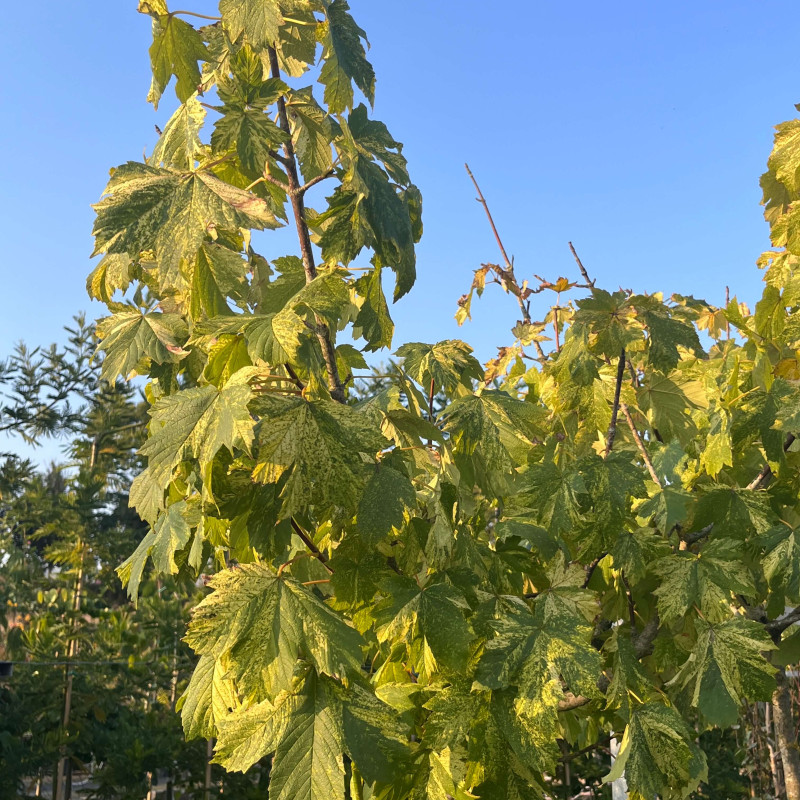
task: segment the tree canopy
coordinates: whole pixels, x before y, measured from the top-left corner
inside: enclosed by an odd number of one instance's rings
[[[420,193],[410,179],[402,146],[370,112],[376,79],[366,55],[366,37],[343,0],[222,0],[218,19],[168,9],[163,0],[141,0],[138,10],[153,17],[151,102],[158,105],[173,77],[179,104],[148,160],[116,166],[96,212],[95,253],[102,256],[87,285],[112,313],[98,325],[105,378],[145,376],[150,410],[144,467],[131,488],[131,503],[151,529],[119,571],[134,599],[149,562],[161,575],[215,573],[185,636],[199,661],[181,702],[185,734],[214,738],[216,763],[239,772],[271,756],[270,795],[274,800],[527,798],[540,797],[560,763],[612,734],[622,741],[609,781],[624,773],[633,798],[685,798],[708,775],[695,730],[733,724],[744,701],[774,701],[789,798],[800,797],[800,761],[789,740],[781,669],[800,606],[799,489],[800,351],[798,260],[799,121],[779,125],[762,188],[774,249],[760,257],[766,286],[753,314],[734,298],[722,309],[692,297],[603,290],[578,260],[580,279],[518,281],[512,260],[480,267],[457,312],[463,323],[488,283],[497,282],[520,306],[512,341],[484,368],[464,342],[404,343],[379,391],[354,391],[369,353],[393,346],[387,290],[397,301],[412,289],[417,269],[414,248],[422,233]],[[276,252],[267,232],[286,224],[296,228],[297,252]],[[542,320],[532,319],[531,300],[538,293],[556,300]]]

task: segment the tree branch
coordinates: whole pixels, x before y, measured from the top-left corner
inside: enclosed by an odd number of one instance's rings
[[[650,475],[654,482],[661,488],[662,484],[657,474],[641,437],[634,423],[628,407],[626,403],[621,402],[620,407],[626,419],[631,432],[644,461]]]
[[[773,476],[771,468],[767,463],[755,478],[746,488],[749,490],[757,490]],[[784,452],[788,451],[789,448],[796,439],[795,435],[791,434],[787,435],[783,448]]]
[[[333,571],[327,563],[328,559],[327,555],[321,551],[319,549],[308,534],[301,528],[294,518],[291,518],[291,525],[294,532],[304,543],[308,548],[313,556],[318,559],[329,573],[333,575]]]
[[[495,237],[504,259],[506,270],[513,271],[513,265],[508,256],[496,227],[487,203],[473,174],[468,165],[469,164],[465,164],[465,168],[476,189],[478,196],[478,200],[483,206]]]
[[[313,281],[317,274],[313,250],[308,227],[306,222],[303,195],[299,190],[301,186],[299,178],[295,154],[291,138],[291,129],[287,112],[285,99],[282,95],[277,102],[280,128],[288,135],[284,146],[285,162],[289,187],[289,197],[292,207],[302,255],[307,284]],[[328,325],[316,314],[317,334],[326,368],[329,389],[332,399],[341,403],[345,402],[345,389],[338,371],[335,350]],[[269,46],[268,53],[272,78],[280,78],[280,70],[276,50]]]
[[[782,632],[792,625],[800,621],[800,607],[797,607],[791,611],[778,619],[766,621],[764,624],[766,630],[775,638],[776,636],[779,638]]]
[[[575,249],[572,242],[568,242],[569,247],[583,277],[587,284],[591,287],[595,287],[595,281],[590,278],[587,271],[584,266]]]
[[[608,430],[606,443],[605,456],[608,456],[612,450],[616,434],[617,418],[620,405],[620,400],[621,388],[626,362],[626,355],[623,347],[619,360],[616,379],[614,399],[612,409],[612,415]]]

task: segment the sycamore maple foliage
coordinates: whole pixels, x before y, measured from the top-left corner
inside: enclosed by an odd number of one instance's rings
[[[239,771],[272,756],[270,796],[276,799],[538,798],[566,753],[621,735],[621,752],[609,780],[625,772],[633,798],[684,798],[707,774],[694,727],[733,724],[741,702],[772,698],[782,634],[799,615],[778,621],[788,603],[800,603],[800,462],[793,434],[800,425],[800,206],[800,121],[782,125],[763,185],[775,250],[762,257],[767,286],[753,316],[735,301],[720,309],[691,298],[603,291],[586,278],[584,298],[551,309],[556,345],[545,352],[545,324],[530,320],[530,287],[516,283],[511,264],[478,269],[472,290],[482,293],[489,274],[516,296],[523,313],[512,344],[484,369],[462,341],[404,344],[392,385],[357,402],[348,388],[365,358],[342,334],[369,352],[390,346],[393,329],[383,285],[391,269],[396,300],[413,286],[421,204],[399,144],[356,95],[372,102],[376,78],[366,57],[365,38],[344,0],[220,0],[220,19],[169,11],[162,0],[140,0],[153,25],[151,101],[157,105],[173,75],[180,103],[147,160],[117,167],[96,210],[96,253],[104,255],[88,280],[89,291],[113,312],[99,324],[105,378],[146,375],[151,411],[145,469],[134,482],[130,500],[152,529],[119,571],[134,598],[148,561],[164,573],[216,573],[186,635],[200,660],[181,703],[186,735],[215,738],[216,762]],[[253,233],[289,222],[297,231],[299,254],[257,254]],[[576,291],[562,279],[540,291]],[[460,301],[459,320],[468,317],[472,293]]]

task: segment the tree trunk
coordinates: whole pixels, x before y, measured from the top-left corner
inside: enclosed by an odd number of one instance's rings
[[[777,749],[777,737],[775,733],[775,728],[773,724],[772,709],[770,703],[765,703],[765,710],[764,727],[769,755],[771,775],[775,798],[784,798],[784,786],[780,758]]]
[[[774,718],[775,735],[783,767],[786,800],[800,800],[800,752],[797,745],[794,723],[792,717],[790,689],[783,668],[776,675],[778,685],[772,701],[772,707]]]

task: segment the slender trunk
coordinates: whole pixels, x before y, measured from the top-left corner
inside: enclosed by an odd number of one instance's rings
[[[289,137],[284,146],[284,164],[286,168],[289,190],[289,198],[292,208],[307,282],[311,282],[317,274],[309,229],[305,218],[304,191],[300,181],[295,153],[291,138],[291,128],[287,113],[285,100],[282,96],[278,101],[279,126]],[[326,367],[330,396],[337,402],[344,403],[346,399],[344,385],[339,374],[332,334],[327,325],[319,315],[315,315],[316,333]],[[271,76],[279,79],[281,75],[276,51],[272,48],[268,48]]]
[[[207,743],[206,760],[205,773],[204,792],[203,796],[204,800],[210,800],[210,793],[212,780],[212,770],[213,748],[214,746],[213,739],[209,739]]]
[[[790,689],[784,670],[780,669],[777,675],[778,686],[772,700],[772,707],[774,716],[775,736],[783,767],[786,800],[800,800],[800,758],[792,715]]]
[[[62,729],[65,736],[69,725],[72,701],[73,683],[73,673],[69,661],[77,655],[78,644],[74,629],[76,625],[75,617],[72,622],[73,634],[68,643],[67,650],[67,661],[65,665],[65,681],[64,706],[62,720]],[[65,744],[60,747],[60,757],[56,768],[53,794],[54,800],[69,800],[71,795],[71,778],[68,782],[68,763]],[[84,572],[84,558],[85,554],[82,547],[81,554],[81,560],[76,581],[76,586],[73,603],[73,613],[76,618],[80,610],[82,597],[82,584]]]
[[[784,789],[780,766],[780,759],[775,744],[775,740],[772,717],[772,707],[769,703],[765,703],[765,721],[764,726],[767,739],[767,745],[769,753],[770,769],[775,797],[780,798],[784,796]]]

